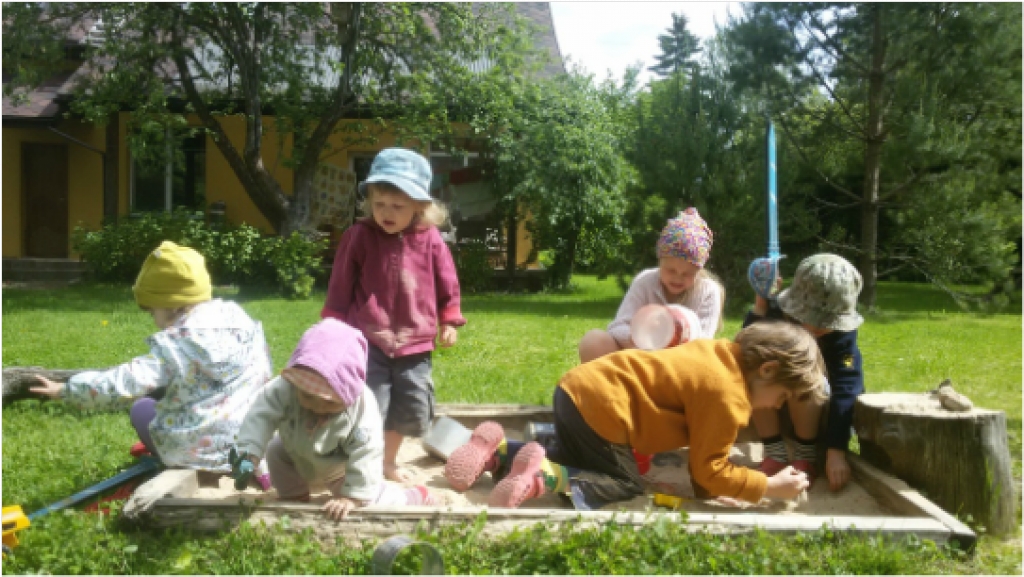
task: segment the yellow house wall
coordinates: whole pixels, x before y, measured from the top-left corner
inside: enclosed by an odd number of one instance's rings
[[[102,178],[102,157],[96,152],[66,139],[44,128],[4,127],[2,131],[3,192],[2,197],[3,221],[3,256],[15,258],[24,256],[23,205],[22,174],[22,143],[62,144],[68,147],[68,213],[69,251],[72,255],[70,247],[70,232],[79,225],[89,228],[98,228],[102,220],[103,183]],[[102,151],[105,144],[105,128],[74,121],[63,121],[57,125],[57,129]]]
[[[208,137],[206,143],[206,192],[207,204],[222,200],[226,205],[226,218],[231,223],[246,223],[257,228],[266,233],[272,232],[273,228],[251,200],[226,159],[221,153],[212,139]],[[265,167],[280,185],[286,194],[291,194],[293,190],[293,171],[284,165],[292,140],[290,135],[285,135],[282,145],[273,117],[265,116],[263,120],[265,131],[263,138],[263,162]],[[220,119],[221,123],[230,140],[238,150],[243,150],[245,141],[245,124],[243,116],[233,116]]]
[[[21,143],[28,142],[67,144],[69,163],[69,234],[77,225],[94,230],[101,226],[103,215],[103,172],[102,157],[96,152],[81,146],[43,128],[22,128],[4,127],[2,132],[3,192],[2,199],[3,221],[3,257],[23,257],[21,154]],[[273,229],[251,200],[225,158],[209,136],[206,143],[206,197],[208,203],[223,201],[227,208],[227,218],[230,222],[250,224],[269,234]],[[279,138],[273,117],[264,117],[263,163],[288,195],[293,191],[293,171],[284,165],[293,140],[290,135]],[[343,133],[335,133],[329,142],[334,151],[325,155],[325,161],[351,169],[353,157],[371,155],[381,149],[396,145],[394,135],[366,121],[342,121],[351,123],[364,122],[367,129],[377,131],[377,143],[364,145],[347,145]],[[131,209],[131,156],[127,144],[129,113],[121,112],[118,119],[118,215],[126,215]],[[57,125],[59,130],[100,150],[106,150],[106,128],[66,119]],[[231,142],[240,150],[244,145],[245,122],[241,115],[221,118],[221,123]],[[523,221],[519,223],[517,264],[524,264],[532,249],[532,241]],[[197,126],[200,122],[193,116],[189,122]]]

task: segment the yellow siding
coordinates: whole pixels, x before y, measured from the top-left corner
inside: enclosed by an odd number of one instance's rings
[[[3,158],[2,202],[3,214],[3,257],[24,257],[22,221],[23,217],[22,164],[21,149],[23,143],[64,144],[68,150],[68,175],[69,235],[77,224],[96,229],[102,221],[102,158],[98,153],[66,139],[44,128],[24,128],[4,127],[2,132]],[[65,121],[57,124],[57,129],[102,151],[105,144],[104,127],[94,126],[75,121]]]

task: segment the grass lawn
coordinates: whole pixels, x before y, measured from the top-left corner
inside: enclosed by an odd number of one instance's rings
[[[641,531],[610,527],[557,536],[540,527],[489,541],[479,536],[479,527],[454,527],[427,537],[440,547],[449,573],[808,573],[904,574],[931,573],[1021,574],[1021,534],[1004,541],[982,536],[976,555],[968,556],[924,542],[896,544],[828,532],[797,536],[758,534],[743,536],[691,535],[671,524],[658,524]],[[860,334],[868,391],[924,392],[948,377],[979,406],[1006,411],[1016,488],[1021,489],[1022,326],[1019,295],[1011,312],[987,315],[961,313],[949,297],[928,285],[882,284],[879,290],[879,312],[868,316]],[[124,523],[116,516],[67,511],[46,515],[20,534],[21,544],[3,564],[4,573],[213,573],[256,574],[305,573],[364,574],[370,572],[370,549],[319,546],[309,535],[244,526],[237,531],[209,534],[180,531],[150,531]],[[521,296],[485,295],[466,297],[463,309],[469,323],[460,333],[457,346],[435,353],[435,380],[439,402],[550,404],[552,389],[562,373],[576,364],[576,343],[586,330],[608,324],[623,295],[613,282],[580,275],[572,293]],[[4,505],[19,504],[31,512],[113,474],[131,462],[127,450],[136,438],[125,413],[85,413],[60,404],[27,400],[3,406],[2,476]],[[135,306],[128,287],[80,286],[54,290],[3,289],[3,366],[107,367],[148,351],[143,339],[155,330],[149,317]],[[251,315],[264,323],[276,370],[283,367],[301,333],[318,319],[324,294],[298,302],[222,291],[218,296],[239,300]],[[741,314],[732,314],[720,335],[731,336],[739,329]]]

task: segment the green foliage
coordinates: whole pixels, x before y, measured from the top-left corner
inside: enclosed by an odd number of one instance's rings
[[[1020,574],[1020,534],[1004,542],[984,535],[974,557],[921,540],[897,543],[873,536],[859,537],[827,530],[794,535],[759,533],[732,536],[690,532],[691,526],[655,522],[642,530],[607,525],[563,531],[539,526],[496,538],[483,533],[484,516],[476,523],[416,536],[435,544],[443,554],[448,574],[701,574]],[[369,574],[373,542],[364,542],[362,548],[339,542],[320,543],[310,531],[291,532],[246,524],[227,532],[198,532],[137,527],[122,523],[115,509],[112,516],[99,516],[74,510],[46,515],[18,535],[23,543],[4,562],[4,573],[101,574]],[[860,333],[870,391],[922,392],[948,377],[979,406],[1005,410],[1016,486],[1021,478],[1021,321],[1018,292],[1012,314],[984,315],[963,313],[947,294],[927,284],[881,283],[877,313],[868,314]],[[552,389],[565,371],[577,365],[576,344],[586,330],[608,324],[624,295],[614,282],[576,275],[577,291],[516,296],[493,294],[468,295],[462,305],[468,324],[461,329],[456,347],[436,350],[434,370],[439,402],[550,404]],[[3,404],[4,502],[35,510],[113,474],[130,464],[127,448],[137,439],[125,413],[82,412],[59,403],[30,400]],[[77,286],[56,290],[3,289],[4,365],[36,365],[58,368],[107,366],[146,352],[144,337],[154,331],[153,322],[132,303],[130,291],[124,287]],[[283,368],[302,332],[318,319],[323,293],[303,302],[268,296],[242,297],[242,306],[264,325],[276,369]],[[723,335],[736,334],[742,318],[730,314]],[[215,289],[219,297],[237,297],[233,292]]]
[[[566,288],[580,259],[599,260],[615,252],[623,240],[621,217],[625,204],[623,192],[636,178],[635,171],[624,159],[622,132],[609,100],[608,87],[595,87],[591,77],[575,73],[563,77],[522,85],[512,95],[514,112],[503,118],[507,125],[490,140],[493,182],[503,194],[501,205],[503,211],[517,211],[520,217],[530,214],[530,228],[536,247],[553,253],[554,259],[548,270],[547,282],[554,288]]]
[[[179,210],[172,213],[143,213],[103,227],[96,232],[77,226],[72,235],[72,246],[80,255],[93,279],[100,282],[126,283],[134,281],[145,259],[150,252],[166,240],[195,249],[205,257],[207,268],[215,284],[234,284],[247,287],[273,287],[288,298],[309,298],[326,246],[326,239],[294,233],[285,238],[263,235],[255,228],[245,224],[220,228],[209,227],[199,214]]]
[[[474,293],[486,291],[490,288],[492,278],[494,273],[488,258],[488,251],[485,241],[480,239],[469,239],[460,243],[453,252],[453,256],[459,281],[460,290],[464,293]]]
[[[129,148],[143,159],[164,154],[166,138],[180,139],[188,114],[195,115],[263,215],[279,233],[310,229],[308,210],[317,163],[347,147],[372,145],[384,131],[398,129],[398,142],[432,142],[452,132],[448,108],[463,99],[460,89],[472,94],[501,79],[521,75],[537,52],[530,48],[525,27],[509,5],[456,3],[179,3],[80,3],[9,3],[4,6],[4,95],[29,90],[71,63],[86,62],[101,73],[76,75],[71,110],[90,121],[103,123],[117,110],[132,110],[128,135]],[[64,40],[81,22],[106,24],[91,35],[89,44],[65,53]],[[244,118],[246,139],[241,143],[228,137],[219,121],[226,114]],[[279,163],[294,170],[294,193],[286,195],[267,167]],[[276,162],[264,156],[264,139],[273,138],[292,144]],[[470,67],[486,59],[494,65],[486,74],[475,74]],[[341,119],[357,117],[376,121],[355,127]],[[273,112],[274,126],[264,125],[264,115]]]

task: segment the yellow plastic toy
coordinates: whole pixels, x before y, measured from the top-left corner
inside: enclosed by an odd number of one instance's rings
[[[658,506],[667,507],[675,510],[682,508],[683,504],[687,499],[682,497],[658,493],[654,493],[653,498],[654,504]]]
[[[15,532],[28,528],[31,524],[30,520],[25,514],[20,506],[10,506],[2,508],[2,532],[3,554],[5,557],[8,552],[20,543]]]

